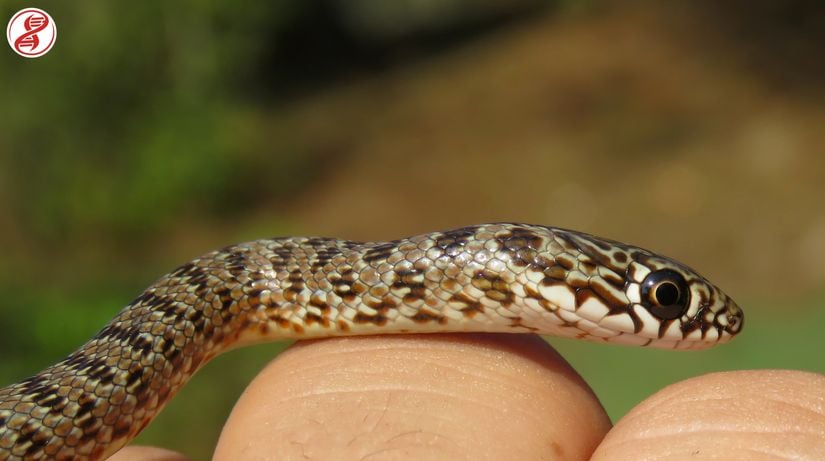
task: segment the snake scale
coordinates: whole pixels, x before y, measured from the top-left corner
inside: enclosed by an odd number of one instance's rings
[[[528,224],[496,223],[430,233],[388,242],[363,243],[327,238],[299,237],[267,239],[233,245],[198,257],[160,278],[135,299],[87,343],[60,362],[27,379],[0,389],[0,460],[68,459],[106,459],[138,434],[201,366],[217,354],[238,346],[266,341],[348,335],[473,331],[527,333],[579,338],[593,341],[677,349],[697,349],[728,341],[742,329],[743,312],[727,295],[685,265],[640,248],[570,230]]]

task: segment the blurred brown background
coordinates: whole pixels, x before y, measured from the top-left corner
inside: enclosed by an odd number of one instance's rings
[[[46,9],[59,25],[56,46],[46,57],[26,61],[8,49],[0,54],[0,252],[0,382],[8,383],[32,373],[71,352],[157,276],[196,255],[233,242],[277,235],[322,235],[364,240],[382,240],[485,221],[521,221],[573,228],[643,246],[684,261],[719,284],[747,310],[745,331],[736,341],[717,350],[688,354],[606,347],[552,340],[593,385],[614,419],[662,385],[690,376],[721,369],[782,367],[825,371],[825,165],[825,7],[815,1],[652,2],[495,0],[266,2],[260,5],[146,2],[118,6],[101,1],[26,3],[0,0],[1,18],[29,5]],[[251,377],[280,347],[265,345],[220,358],[206,368],[147,432],[142,442],[161,443],[205,458],[234,399]]]

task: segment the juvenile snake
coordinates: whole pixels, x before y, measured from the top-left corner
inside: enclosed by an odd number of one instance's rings
[[[743,312],[728,296],[683,264],[636,247],[574,231],[536,225],[503,223],[477,225],[444,232],[435,232],[384,243],[363,243],[327,238],[277,238],[238,244],[205,254],[164,275],[127,306],[93,338],[67,358],[29,378],[0,389],[0,460],[47,459],[105,459],[135,437],[203,364],[226,349],[257,342],[345,335],[472,331],[533,333],[577,338],[600,342],[678,349],[699,349],[728,341],[742,329]]]

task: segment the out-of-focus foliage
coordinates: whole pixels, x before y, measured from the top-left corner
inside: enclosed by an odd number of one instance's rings
[[[34,62],[20,60],[10,52],[0,55],[3,80],[0,141],[3,199],[12,205],[14,222],[26,233],[52,238],[69,238],[91,227],[104,227],[115,233],[155,232],[178,212],[212,212],[245,206],[245,200],[228,207],[234,194],[252,195],[246,186],[275,189],[290,177],[280,167],[288,152],[270,159],[273,175],[265,185],[246,180],[254,174],[254,161],[243,161],[242,156],[255,156],[256,140],[248,124],[257,106],[243,90],[269,43],[262,39],[271,30],[279,30],[290,15],[289,2],[266,2],[239,7],[225,2],[188,2],[172,4],[153,2],[112,3],[97,0],[68,4],[60,2],[45,5],[60,26],[57,48],[48,56]],[[9,16],[18,5],[8,1],[1,10]]]

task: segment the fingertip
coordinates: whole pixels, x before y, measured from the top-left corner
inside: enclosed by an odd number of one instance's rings
[[[267,366],[250,385],[236,405],[219,440],[214,459],[285,459],[302,455],[322,459],[358,459],[371,454],[381,459],[403,456],[410,459],[533,459],[541,456],[587,458],[611,425],[599,402],[576,372],[545,341],[531,335],[443,334],[342,338],[298,343]]]
[[[593,460],[724,459],[728,460],[791,459],[825,460],[825,375],[789,370],[752,370],[708,374],[679,382],[656,393],[628,413],[608,434],[594,455]]]

